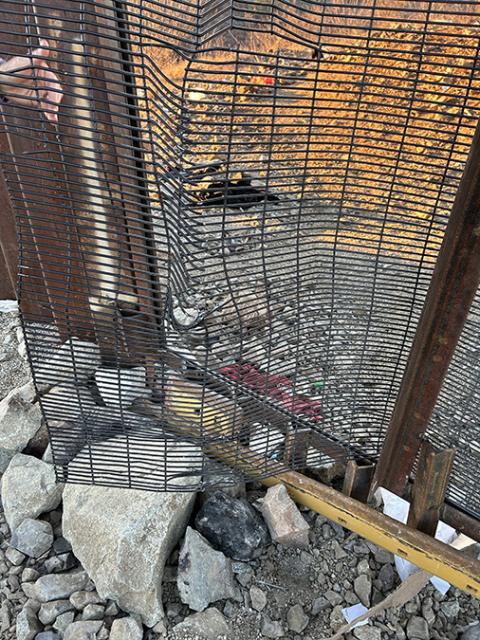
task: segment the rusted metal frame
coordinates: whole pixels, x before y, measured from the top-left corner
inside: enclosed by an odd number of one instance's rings
[[[413,486],[411,504],[407,525],[431,536],[435,535],[440,517],[441,508],[444,503],[447,486],[452,467],[455,454],[455,449],[447,449],[437,452],[429,442],[425,441],[422,445]]]
[[[99,31],[99,47],[105,46],[107,51],[111,48],[113,38],[117,38],[121,52],[118,63],[103,70],[106,92],[118,93],[119,79],[123,79],[126,94],[123,105],[118,103],[118,98],[109,104],[111,133],[113,141],[117,138],[123,142],[115,148],[116,163],[119,168],[117,180],[113,181],[112,187],[117,190],[117,198],[122,207],[128,251],[126,272],[132,280],[136,303],[134,307],[127,305],[122,308],[121,321],[129,359],[133,361],[138,358],[146,360],[150,383],[154,383],[154,361],[158,359],[158,351],[165,345],[164,326],[164,292],[160,291],[157,264],[153,225],[150,213],[150,201],[144,147],[139,131],[142,121],[133,78],[135,69],[129,28],[123,0],[113,0],[106,6],[98,6],[96,15]],[[125,124],[131,125],[130,132],[131,143],[126,149],[125,140]]]
[[[349,460],[347,464],[342,492],[346,495],[361,502],[367,502],[371,483],[375,468],[375,464],[366,464],[360,465],[354,460]]]
[[[480,521],[472,516],[465,513],[447,503],[442,505],[440,519],[445,522],[460,532],[480,542]]]
[[[257,454],[247,447],[232,441],[228,435],[231,431],[230,419],[235,410],[233,400],[206,405],[207,413],[201,416],[198,394],[190,394],[189,384],[180,383],[167,389],[168,414],[163,408],[148,400],[137,401],[134,408],[138,413],[166,421],[169,428],[183,437],[198,438],[200,425],[204,436],[201,445],[205,453],[243,473],[248,477],[258,477],[259,471],[267,476],[262,481],[267,487],[282,483],[296,501],[382,547],[410,561],[433,575],[446,579],[452,584],[472,595],[480,598],[480,562],[467,557],[439,541],[396,521],[366,505],[297,472],[285,472],[282,465]]]
[[[444,237],[399,392],[397,400],[378,463],[372,486],[372,492],[381,485],[402,496],[412,470],[431,416],[469,311],[480,282],[480,122],[476,130],[469,156]]]
[[[57,147],[56,130],[48,125],[36,109],[17,108],[13,105],[6,105],[3,109],[3,127],[2,137],[3,167],[12,203],[17,214],[18,233],[22,243],[20,271],[20,303],[24,319],[46,322],[55,321],[62,337],[68,335],[71,318],[68,310],[72,301],[74,305],[86,303],[85,282],[76,240],[70,229],[66,234],[65,225],[60,223],[64,210],[69,207],[68,197],[64,195],[62,160]],[[3,27],[2,52],[8,55],[25,55],[29,48],[38,46],[38,39],[42,34],[35,13],[35,3],[25,4],[25,15],[18,14],[18,3],[4,2],[2,8],[7,12],[11,11],[7,28]],[[35,181],[37,191],[41,196],[42,203],[33,201],[24,185]],[[55,3],[57,16],[66,15],[61,1]],[[57,56],[52,52],[50,65],[57,69]],[[42,223],[38,225],[37,208],[42,208]],[[23,134],[24,127],[28,127],[28,140]],[[16,15],[17,21],[12,21],[12,15]]]
[[[154,295],[155,276],[152,258],[153,244],[148,238],[148,196],[140,141],[137,137],[138,122],[134,100],[135,91],[130,74],[125,26],[117,10],[122,3],[112,2],[110,11],[105,3],[96,7],[97,11],[84,14],[85,28],[77,34],[71,27],[79,18],[81,3],[71,0],[67,4],[51,0],[47,12],[44,4],[37,17],[43,33],[55,42],[55,30],[62,34],[62,70],[68,77],[68,93],[64,99],[60,121],[61,145],[64,173],[64,190],[69,188],[71,196],[70,207],[72,222],[76,225],[80,244],[84,249],[84,266],[86,277],[84,314],[92,316],[95,334],[106,362],[142,361],[142,355],[152,350],[152,344],[145,345],[145,336],[154,321],[153,304],[158,304],[158,295]],[[58,4],[68,7],[71,13],[55,11]],[[104,49],[108,53],[103,64],[100,59]],[[87,245],[93,241],[97,244],[95,252]],[[62,30],[63,18],[68,28]],[[82,232],[85,223],[89,228]]]
[[[11,299],[16,298],[16,294],[18,261],[18,247],[16,235],[15,220],[5,181],[0,174],[0,299]],[[0,148],[3,154],[5,150],[6,139],[4,135],[0,134]]]

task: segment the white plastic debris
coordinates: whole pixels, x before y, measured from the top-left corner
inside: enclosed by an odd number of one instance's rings
[[[379,488],[382,499],[384,514],[404,524],[407,523],[410,506],[408,502],[384,488]],[[398,574],[402,582],[420,569],[405,559],[395,556],[395,563]],[[447,544],[451,544],[457,537],[456,530],[443,522],[439,522],[435,536],[435,538]],[[430,581],[441,594],[445,595],[450,588],[450,584],[444,580],[433,576]]]
[[[350,623],[367,612],[369,610],[363,604],[359,603],[341,610],[347,623]],[[366,625],[368,624],[368,620],[366,619],[355,624],[353,628],[355,628]]]

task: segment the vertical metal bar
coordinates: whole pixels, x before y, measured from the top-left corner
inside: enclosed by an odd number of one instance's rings
[[[351,497],[362,502],[367,502],[371,482],[375,468],[374,464],[360,465],[354,460],[349,460],[347,464],[344,481],[343,490],[344,495]]]
[[[448,449],[438,452],[429,442],[425,441],[422,446],[413,490],[410,512],[407,524],[411,527],[419,530],[428,535],[434,536],[439,522],[441,508],[444,503],[448,480],[451,471],[455,453],[455,449]]]
[[[0,175],[0,299],[12,299],[16,297],[16,279],[18,254],[14,214],[10,202],[6,186],[4,179]]]
[[[412,470],[432,413],[467,316],[480,282],[480,126],[479,122],[462,179],[452,210],[417,330],[390,424],[386,436],[372,485],[372,492],[378,487],[383,486],[398,494],[402,494]]]

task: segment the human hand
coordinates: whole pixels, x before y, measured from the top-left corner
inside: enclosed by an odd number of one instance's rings
[[[48,40],[40,39],[40,48],[34,49],[30,56],[16,56],[7,61],[0,64],[0,90],[9,102],[30,107],[40,106],[48,120],[53,123],[58,123],[58,109],[63,96],[62,89],[57,76],[50,70],[46,59],[50,54]]]

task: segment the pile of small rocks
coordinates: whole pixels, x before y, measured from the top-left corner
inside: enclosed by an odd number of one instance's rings
[[[208,639],[255,640],[263,638],[301,640],[327,638],[345,623],[343,609],[359,602],[370,607],[381,600],[399,584],[392,555],[307,509],[298,509],[281,485],[265,491],[259,484],[233,485],[228,491],[211,490],[198,496],[190,492],[158,493],[98,486],[57,484],[36,394],[29,377],[18,372],[28,372],[16,312],[0,313],[0,332],[4,326],[16,349],[7,349],[11,381],[0,389],[1,510],[0,515],[0,637],[4,640],[151,640],[165,638],[176,640]],[[480,603],[452,588],[444,597],[429,584],[420,595],[399,610],[389,610],[347,636],[347,640],[442,640],[478,640],[480,636]]]

